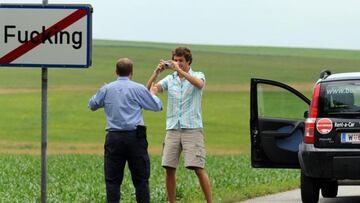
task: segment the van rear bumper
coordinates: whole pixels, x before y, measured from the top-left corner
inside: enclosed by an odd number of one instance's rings
[[[301,168],[303,172],[306,175],[310,177],[319,178],[335,179],[339,180],[344,179],[360,179],[360,149],[341,149],[319,148],[315,148],[313,144],[307,144],[301,143],[299,146],[299,151],[298,155]]]

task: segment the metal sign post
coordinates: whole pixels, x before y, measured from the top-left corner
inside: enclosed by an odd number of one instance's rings
[[[47,68],[43,66],[42,69],[42,77],[41,82],[42,86],[41,117],[41,203],[46,203],[47,197],[47,99],[48,77],[48,72]],[[48,0],[43,0],[43,5],[44,5],[48,4]]]
[[[42,203],[46,203],[47,195],[47,98],[48,78],[48,71],[46,67],[42,67],[42,86],[41,117],[41,201]]]

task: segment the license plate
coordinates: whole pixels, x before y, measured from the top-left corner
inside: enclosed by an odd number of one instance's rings
[[[360,145],[360,133],[341,133],[341,143],[359,143]]]

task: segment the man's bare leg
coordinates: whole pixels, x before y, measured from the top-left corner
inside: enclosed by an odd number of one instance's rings
[[[200,184],[207,202],[208,203],[212,203],[212,198],[211,187],[210,183],[209,178],[205,170],[201,168],[194,168],[195,172],[198,177],[199,181]]]
[[[168,199],[169,203],[175,203],[176,199],[176,176],[175,178],[176,172],[176,168],[166,167],[166,187]]]

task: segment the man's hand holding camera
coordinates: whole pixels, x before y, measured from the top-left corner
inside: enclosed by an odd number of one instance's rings
[[[157,66],[154,72],[157,76],[158,75],[166,69],[170,68],[171,64],[171,61],[165,61],[161,59],[159,64]]]
[[[181,71],[181,69],[178,64],[177,62],[170,60],[164,61],[166,60],[160,60],[160,62],[157,66],[157,67],[154,72],[157,76],[158,75],[165,70],[170,69],[174,71],[180,72],[179,71],[180,69]]]

